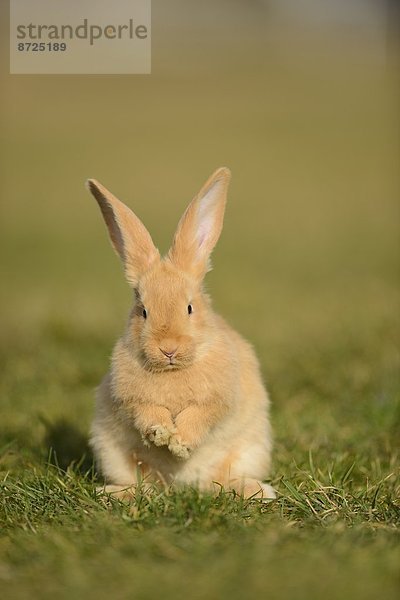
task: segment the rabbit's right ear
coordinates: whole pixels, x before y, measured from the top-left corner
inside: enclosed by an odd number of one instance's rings
[[[108,229],[112,245],[122,260],[127,280],[134,288],[137,284],[140,274],[147,270],[154,261],[159,259],[160,255],[153,242],[149,233],[143,224],[129,208],[115,197],[103,186],[95,180],[89,179],[86,186],[98,202]]]
[[[228,168],[222,167],[213,173],[187,208],[178,225],[171,248],[168,255],[172,263],[193,275],[198,279],[202,279],[207,271],[211,269],[210,260],[210,255],[220,235],[222,228],[228,187],[231,175]]]

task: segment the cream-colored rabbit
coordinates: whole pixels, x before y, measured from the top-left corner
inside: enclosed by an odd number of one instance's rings
[[[219,316],[213,312],[209,299],[202,289],[203,278],[209,269],[209,257],[221,233],[230,171],[221,167],[210,178],[188,207],[180,221],[170,251],[162,260],[146,228],[132,211],[95,180],[88,180],[88,186],[100,206],[113,245],[123,262],[126,277],[134,292],[134,301],[125,333],[116,344],[112,357],[111,369],[98,389],[95,416],[91,433],[91,442],[97,462],[107,483],[106,491],[122,490],[142,480],[191,485],[206,489],[234,489],[245,496],[271,498],[275,496],[273,489],[262,481],[267,475],[270,462],[271,436],[268,415],[268,399],[252,347]]]

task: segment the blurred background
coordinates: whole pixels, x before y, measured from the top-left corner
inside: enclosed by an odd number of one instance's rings
[[[374,364],[381,374],[380,398],[389,398],[393,388],[398,304],[399,158],[397,3],[362,0],[225,0],[196,2],[152,0],[152,75],[144,76],[9,76],[6,34],[2,36],[1,103],[1,284],[0,324],[2,361],[8,365],[3,378],[4,439],[19,439],[33,447],[44,438],[48,420],[71,419],[86,434],[92,409],[92,390],[107,367],[112,344],[124,326],[131,298],[118,261],[111,249],[98,208],[83,186],[88,176],[98,179],[131,207],[144,222],[161,250],[166,252],[180,214],[208,176],[219,166],[229,166],[233,174],[224,232],[214,255],[214,270],[206,281],[216,306],[257,348],[273,397],[277,422],[282,411],[304,410],[304,381],[312,380],[317,358],[323,365],[317,377],[319,398],[331,400],[344,387],[331,371],[331,358],[345,357],[335,365],[359,390],[375,379]],[[7,31],[7,2],[2,1],[2,29]],[[347,372],[347,348],[353,348],[351,370]],[[277,435],[285,445],[285,423]],[[304,423],[298,435],[307,435]],[[329,393],[323,386],[330,377]],[[312,426],[308,443],[316,433]]]

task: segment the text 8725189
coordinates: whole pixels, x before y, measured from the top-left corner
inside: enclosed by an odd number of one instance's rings
[[[52,51],[57,52],[59,51],[63,52],[67,50],[67,44],[64,42],[58,43],[60,42],[21,42],[17,44],[18,51],[33,52],[47,52]]]

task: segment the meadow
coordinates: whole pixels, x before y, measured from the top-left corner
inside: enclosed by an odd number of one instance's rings
[[[203,50],[201,27],[193,33],[185,49],[165,42],[165,27],[154,21],[153,75],[130,77],[10,76],[2,64],[1,218],[0,377],[0,586],[2,598],[169,598],[312,598],[397,599],[400,589],[400,454],[398,240],[398,158],[395,65],[377,55],[370,39],[343,39],[281,34],[253,22],[253,35],[230,44],[228,33],[222,42],[211,29],[209,55]],[[84,180],[94,176],[132,207],[145,223],[162,251],[166,251],[181,212],[210,172],[225,164],[233,173],[225,226],[206,284],[219,311],[255,345],[271,398],[275,444],[270,481],[277,491],[277,499],[269,503],[241,499],[223,490],[215,499],[194,490],[139,492],[131,506],[96,496],[97,476],[87,442],[95,388],[107,369],[112,346],[124,326],[131,299],[118,262],[111,249],[97,206],[84,188]]]

